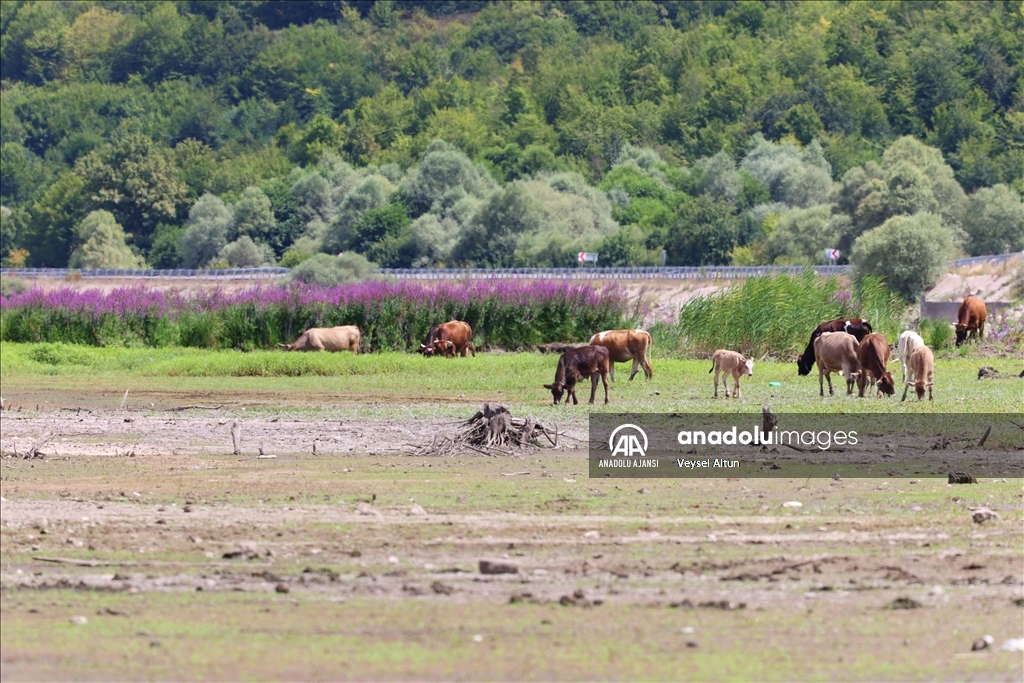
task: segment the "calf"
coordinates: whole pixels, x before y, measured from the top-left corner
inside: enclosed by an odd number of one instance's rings
[[[350,350],[355,354],[359,353],[361,333],[357,326],[340,326],[329,328],[309,328],[294,342],[290,344],[278,344],[279,347],[287,351],[328,351],[332,352]]]
[[[472,329],[466,322],[453,320],[433,327],[429,331],[426,343],[421,345],[417,352],[425,356],[442,355],[453,357],[460,355],[465,358],[469,350],[475,358],[475,346],[472,341],[473,335]],[[451,344],[451,350],[447,344],[438,345],[438,342],[447,342]]]
[[[649,358],[650,350],[653,344],[651,336],[648,332],[640,329],[632,330],[613,330],[600,332],[592,336],[590,340],[590,346],[602,346],[608,349],[611,363],[611,380],[615,379],[615,363],[633,361],[629,382],[633,380],[640,366],[644,367],[645,379],[651,379],[653,374]]]
[[[907,364],[910,356],[914,349],[925,345],[923,340],[919,334],[910,330],[906,330],[900,335],[897,346],[898,354],[902,368],[903,382],[906,382],[908,369]]]
[[[955,325],[956,337],[955,345],[959,347],[968,339],[976,335],[978,339],[984,339],[984,328],[987,317],[987,308],[983,300],[973,295],[965,298],[959,308],[957,317],[958,321]]]
[[[890,354],[889,344],[882,333],[871,333],[863,338],[857,349],[857,358],[862,370],[857,379],[859,397],[864,397],[865,388],[870,383],[877,386],[878,392],[875,397],[880,397],[882,393],[889,395],[894,395],[894,381],[891,373],[886,369]]]
[[[752,376],[754,360],[734,351],[719,349],[712,356],[713,365],[709,372],[715,371],[715,385],[714,398],[718,398],[718,389],[720,372],[722,379],[722,384],[725,390],[725,397],[729,399],[728,380],[730,374],[734,379],[734,387],[733,398],[740,399],[740,377],[744,374]]]
[[[853,335],[859,343],[867,334],[872,333],[872,328],[868,320],[856,318],[841,318],[819,324],[812,334],[805,352],[797,360],[799,375],[804,376],[810,373],[815,363],[814,341],[821,335],[827,332],[835,332],[842,331]]]
[[[919,400],[923,400],[926,387],[928,391],[929,400],[933,399],[932,393],[934,370],[934,359],[932,351],[926,346],[922,345],[913,350],[909,357],[909,374],[913,381],[906,380],[904,384],[904,392],[901,401],[905,401],[908,387],[913,384]]]
[[[823,379],[827,379],[830,391],[830,396],[834,395],[830,372],[840,372],[846,379],[848,390],[848,395],[853,393],[853,385],[860,372],[860,366],[857,355],[857,341],[854,336],[845,332],[825,332],[813,341],[816,360],[819,371],[819,382],[820,396],[823,396]]]
[[[567,351],[560,356],[553,384],[544,384],[544,388],[551,390],[555,405],[559,404],[564,392],[566,406],[571,396],[574,405],[578,404],[575,392],[575,385],[578,380],[590,377],[592,382],[592,390],[589,403],[594,403],[599,375],[604,387],[606,405],[609,401],[608,396],[608,380],[610,361],[608,350],[602,346],[585,346]]]

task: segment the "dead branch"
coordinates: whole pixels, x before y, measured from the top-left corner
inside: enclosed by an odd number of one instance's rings
[[[533,416],[522,419],[515,418],[508,409],[501,405],[485,403],[471,418],[458,424],[456,429],[449,433],[440,432],[434,435],[429,444],[421,446],[414,451],[413,455],[429,456],[450,455],[460,451],[469,450],[490,456],[512,455],[517,450],[540,447],[536,440],[543,436],[553,445],[557,445],[558,429],[553,429],[554,439],[546,427]]]

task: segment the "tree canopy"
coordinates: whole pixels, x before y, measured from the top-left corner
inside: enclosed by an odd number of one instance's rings
[[[356,252],[381,265],[567,265],[576,250],[602,251],[602,264],[660,264],[662,249],[677,264],[820,263],[824,244],[850,256],[858,239],[898,217],[934,216],[948,232],[952,252],[976,254],[1024,246],[1024,13],[1011,2],[894,2],[875,0],[818,3],[541,0],[537,2],[392,0],[205,2],[48,2],[17,0],[0,2],[0,205],[0,247],[5,263],[60,266],[93,247],[79,226],[97,211],[110,214],[132,256],[159,267],[302,260],[316,253]]]

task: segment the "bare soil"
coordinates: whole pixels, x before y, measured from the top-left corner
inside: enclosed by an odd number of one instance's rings
[[[446,678],[674,678],[681,649],[698,649],[702,664],[689,677],[717,679],[962,678],[1021,680],[1024,664],[1016,653],[971,653],[971,642],[989,632],[998,644],[1021,635],[1024,559],[1020,481],[951,487],[941,480],[588,480],[584,413],[564,426],[558,448],[528,449],[501,459],[467,452],[449,457],[411,457],[413,447],[453,428],[451,419],[326,421],[286,407],[271,415],[221,409],[120,411],[86,392],[74,398],[82,410],[27,410],[2,412],[2,514],[0,564],[3,680],[73,679],[95,669],[103,679],[158,676],[160,665],[115,664],[107,628],[154,634],[181,653],[168,673],[173,678],[337,679],[336,638],[356,627],[345,678]],[[195,618],[226,630],[237,609],[256,632],[280,632],[279,658],[224,659],[235,631],[215,636],[188,627]],[[92,609],[75,662],[62,660],[59,635],[82,609]],[[643,641],[661,648],[630,667],[608,654],[623,643]],[[554,622],[567,662],[554,671],[523,653],[555,652],[549,626]],[[295,637],[324,643],[323,653],[293,662]],[[505,643],[482,660],[469,646],[501,633]],[[787,654],[777,667],[759,668],[765,642]],[[420,653],[380,657],[373,648],[382,640]],[[975,525],[970,508],[985,504],[1001,518]],[[211,596],[239,594],[232,610],[219,611]],[[481,559],[508,566],[507,573],[480,573]],[[242,424],[242,453],[233,453],[230,428]],[[329,604],[349,604],[342,626]],[[281,616],[281,605],[293,605],[302,619]],[[23,454],[48,435],[31,460]],[[223,398],[213,391],[201,401],[215,404]],[[518,632],[512,625],[525,617],[531,625]],[[34,640],[36,633],[51,633],[56,640]],[[165,602],[128,600],[146,594]],[[380,625],[379,614],[398,620]]]

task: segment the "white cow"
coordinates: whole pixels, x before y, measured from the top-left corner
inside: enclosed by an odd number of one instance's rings
[[[908,374],[908,365],[909,359],[914,349],[919,347],[926,346],[920,334],[910,330],[906,330],[900,336],[898,342],[898,355],[901,363],[903,375],[903,382],[906,383]]]

